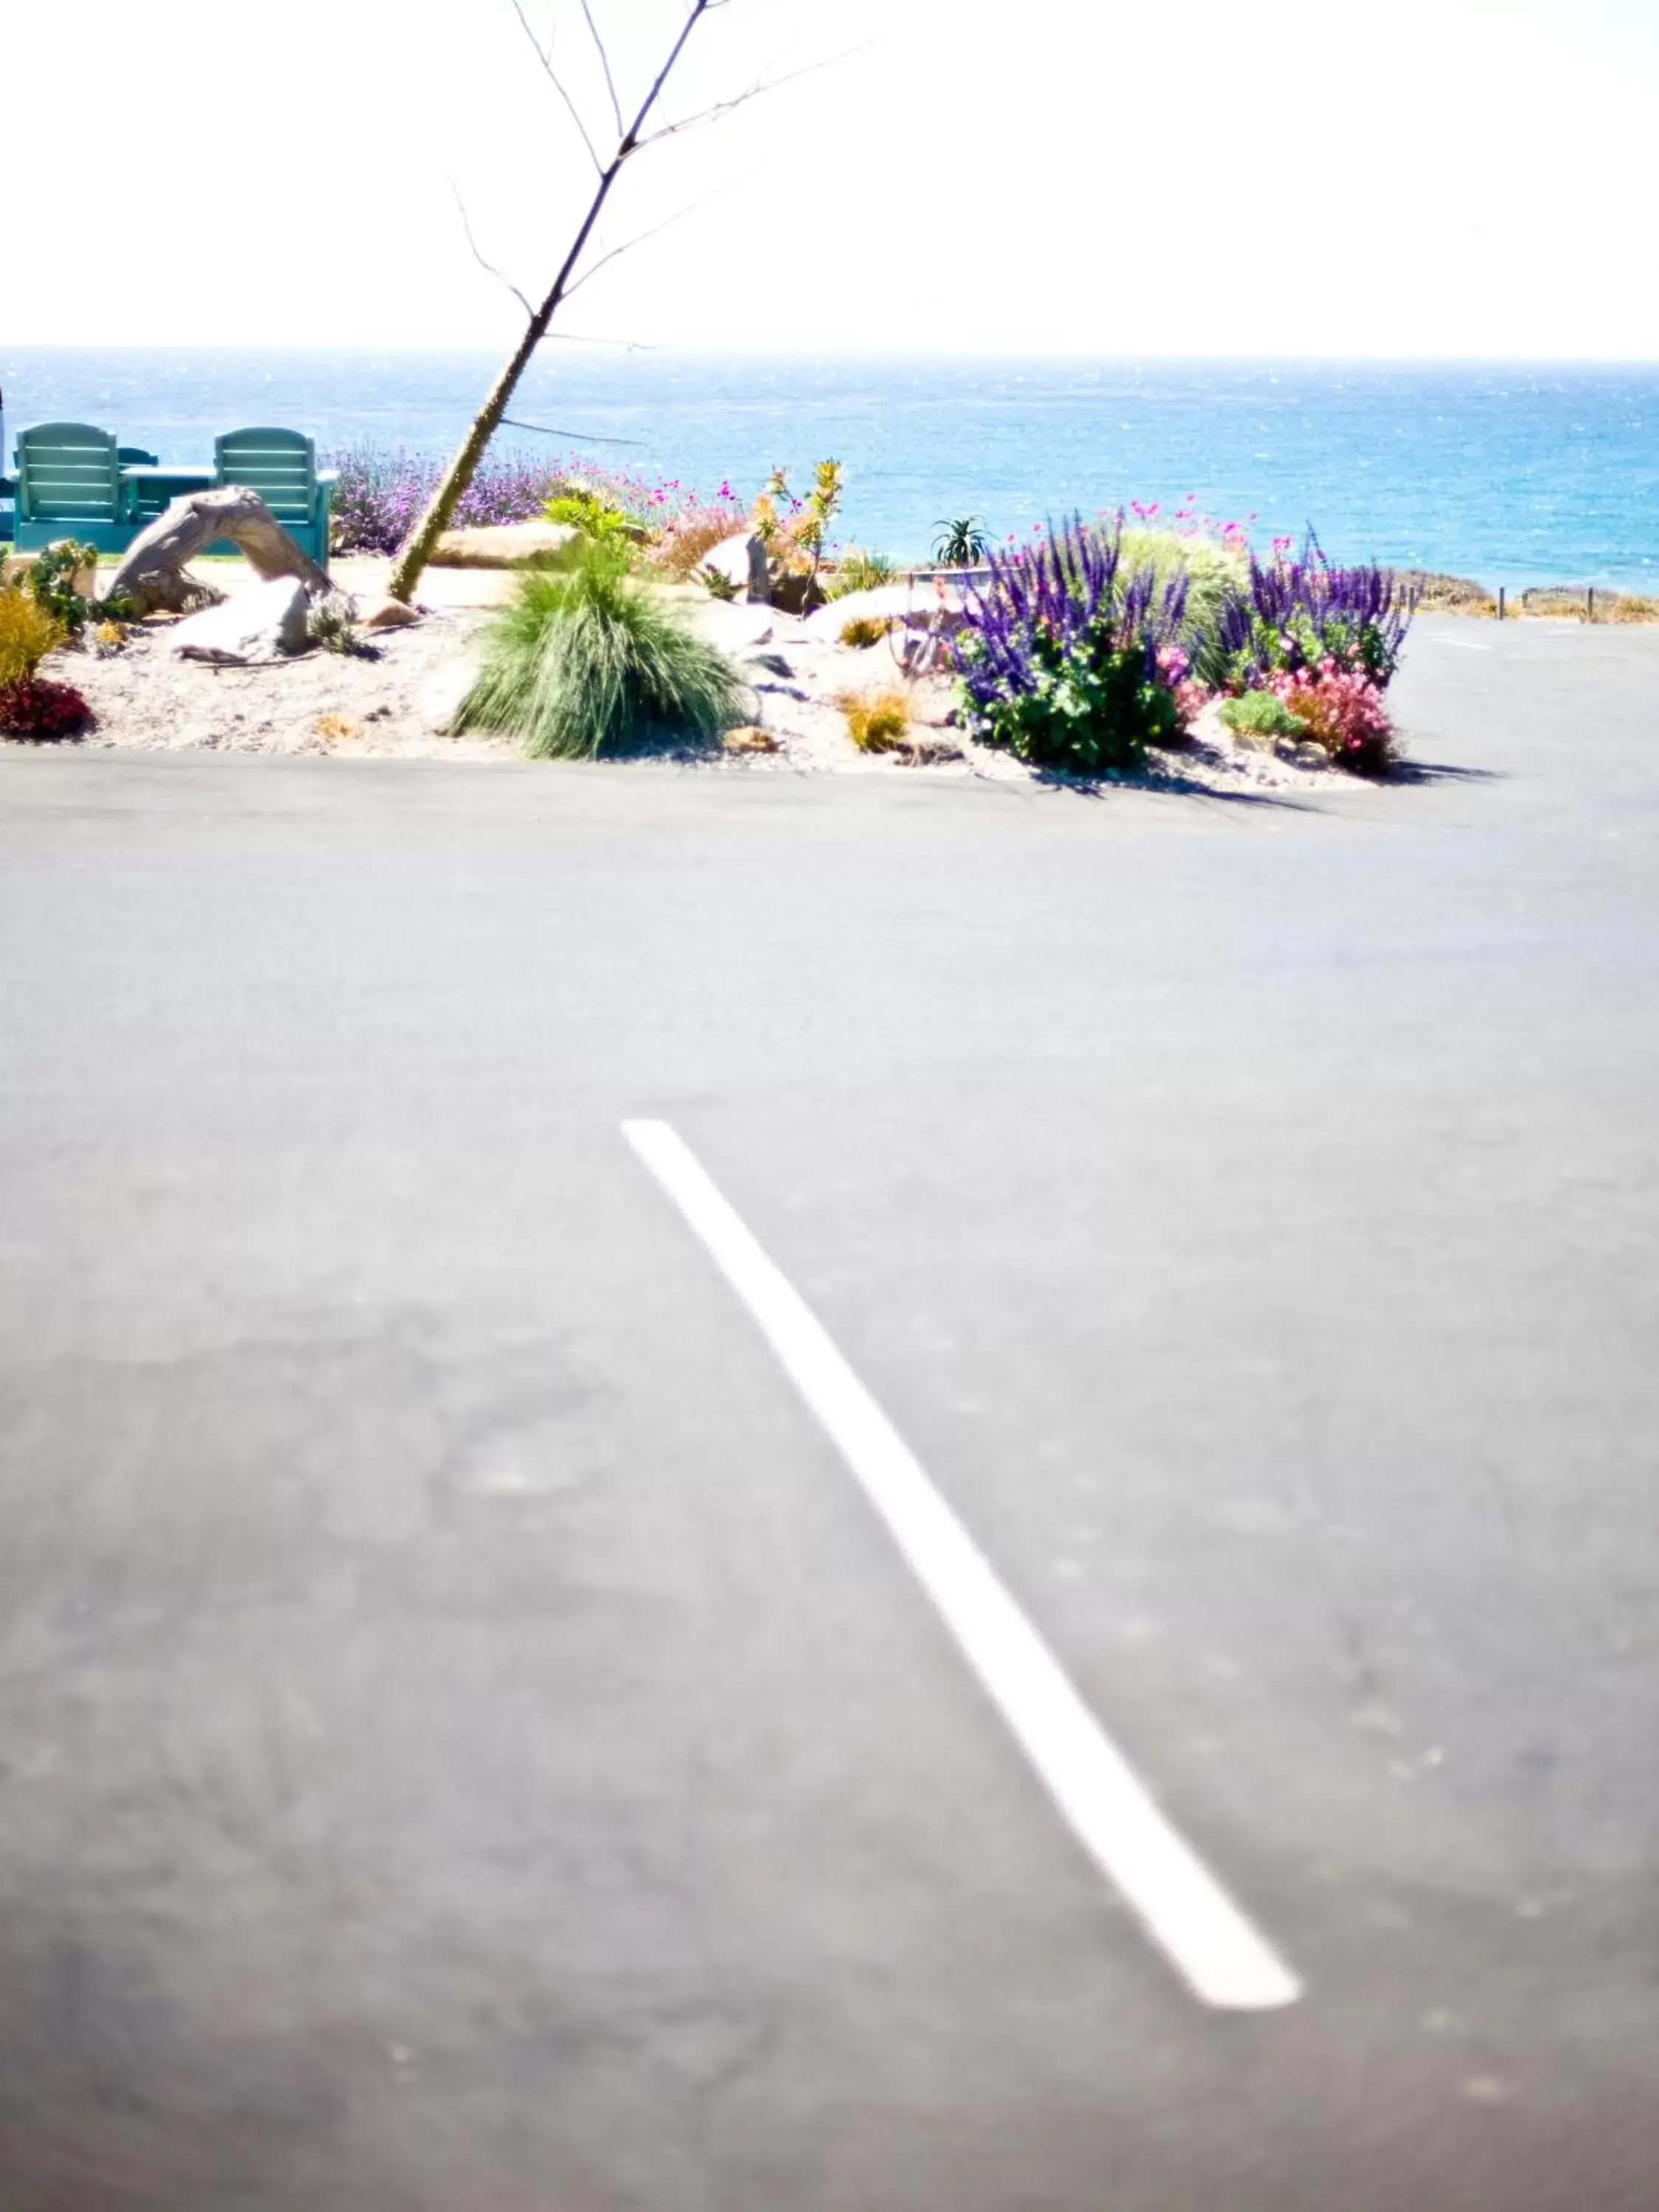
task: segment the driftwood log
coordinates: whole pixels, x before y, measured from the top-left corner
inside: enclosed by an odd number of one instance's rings
[[[216,603],[223,597],[184,574],[185,565],[219,540],[234,542],[263,580],[297,577],[312,598],[326,597],[333,590],[328,577],[284,531],[264,501],[252,491],[232,486],[180,496],[132,543],[108,588],[107,596],[129,599],[139,614],[185,611],[210,597]]]

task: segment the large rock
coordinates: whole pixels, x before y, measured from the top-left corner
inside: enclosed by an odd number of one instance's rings
[[[770,603],[783,611],[805,616],[826,604],[826,594],[816,578],[804,572],[782,574],[770,578],[769,589]]]
[[[700,568],[713,569],[740,592],[745,592],[751,604],[768,604],[770,587],[765,546],[757,534],[739,532],[712,547]]]
[[[272,662],[304,650],[307,641],[307,592],[299,578],[279,578],[238,593],[222,605],[185,617],[172,629],[167,642],[173,655],[225,665],[249,665]]]
[[[838,641],[846,624],[858,618],[923,629],[932,626],[936,617],[946,634],[959,629],[965,618],[962,592],[948,585],[940,594],[931,583],[896,584],[848,594],[829,602],[807,618],[806,629],[811,636]]]
[[[360,626],[367,629],[385,629],[410,626],[418,623],[422,617],[418,609],[382,594],[368,603],[358,618]]]
[[[769,607],[722,601],[704,596],[678,600],[696,632],[726,654],[740,654],[772,644],[778,626]]]
[[[473,526],[445,532],[431,557],[433,565],[453,568],[498,569],[558,563],[578,541],[581,533],[573,526],[542,521],[527,521],[516,524]]]

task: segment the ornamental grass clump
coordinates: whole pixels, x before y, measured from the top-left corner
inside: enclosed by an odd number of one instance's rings
[[[1218,538],[1146,526],[1145,523],[1126,526],[1121,514],[1117,517],[1121,560],[1129,569],[1151,568],[1160,592],[1178,576],[1185,576],[1186,588],[1181,641],[1192,663],[1194,678],[1212,691],[1223,687],[1226,672],[1221,638],[1224,611],[1243,593],[1248,583],[1248,556],[1237,539],[1224,536]]]
[[[991,555],[988,581],[966,588],[963,626],[953,647],[961,678],[963,720],[973,736],[1036,763],[1091,775],[1128,773],[1143,767],[1146,747],[1180,743],[1184,710],[1176,694],[1188,673],[1188,655],[1182,643],[1187,588],[1184,570],[1161,586],[1150,566],[1131,568],[1123,559],[1121,534],[1104,537],[1076,520],[1012,553]]]
[[[66,629],[48,609],[19,586],[0,586],[0,688],[12,686],[30,678],[46,655],[64,641]]]
[[[849,738],[858,750],[867,754],[900,750],[906,741],[909,723],[908,703],[903,692],[891,690],[873,695],[842,694],[837,702],[847,724]]]
[[[738,670],[692,629],[685,611],[629,573],[625,551],[611,544],[587,543],[568,568],[528,570],[486,634],[483,665],[459,713],[457,728],[516,738],[532,757],[586,759],[617,754],[653,741],[678,738],[709,744],[748,718],[747,689]]]
[[[886,554],[854,546],[843,547],[834,569],[823,579],[827,596],[831,599],[890,585],[899,578],[897,562]]]

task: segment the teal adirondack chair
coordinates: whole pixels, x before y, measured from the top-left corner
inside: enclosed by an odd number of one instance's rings
[[[30,426],[19,434],[16,447],[15,538],[17,550],[39,550],[57,539],[73,538],[111,555],[125,550],[136,532],[125,509],[116,441],[112,434],[83,423],[56,422]]]
[[[284,530],[318,565],[326,569],[329,552],[330,505],[336,472],[317,471],[313,442],[294,430],[256,427],[227,434],[216,439],[216,465],[218,486],[236,485],[255,492],[264,500]]]

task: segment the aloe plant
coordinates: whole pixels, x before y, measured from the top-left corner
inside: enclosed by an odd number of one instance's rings
[[[971,567],[982,562],[988,555],[989,542],[977,514],[939,521],[935,526],[937,533],[933,548],[934,560],[952,567]]]

